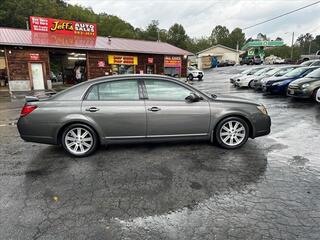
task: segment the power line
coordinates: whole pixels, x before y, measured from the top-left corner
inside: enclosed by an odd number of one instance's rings
[[[320,1],[318,1],[313,3],[299,8],[286,13],[280,15],[264,21],[258,23],[247,27],[243,28],[243,30],[246,30],[253,27],[269,22],[282,17],[293,13],[309,7],[320,3]]]

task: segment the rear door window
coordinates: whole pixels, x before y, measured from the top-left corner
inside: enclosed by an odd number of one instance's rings
[[[97,101],[115,101],[128,100],[126,101],[133,100],[140,100],[138,86],[138,81],[136,80],[118,80],[116,81],[111,81],[98,84],[94,85],[89,91],[87,95],[86,100]]]

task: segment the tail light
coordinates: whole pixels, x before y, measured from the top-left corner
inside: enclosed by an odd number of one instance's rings
[[[21,111],[20,116],[21,117],[27,116],[29,114],[37,108],[37,106],[35,105],[24,105],[24,106]]]

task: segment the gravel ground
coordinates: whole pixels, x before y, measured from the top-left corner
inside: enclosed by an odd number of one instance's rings
[[[194,86],[207,91],[249,98],[265,104],[272,119],[272,133],[268,136],[250,140],[243,148],[230,151],[218,148],[206,142],[119,145],[103,147],[94,155],[86,158],[78,159],[66,155],[60,147],[23,142],[19,137],[15,124],[22,102],[18,99],[12,99],[1,92],[0,102],[0,239],[196,239],[291,239],[320,239],[320,152],[319,148],[320,136],[320,104],[309,101],[299,101],[284,97],[265,96],[248,89],[235,89],[229,85],[229,76],[245,67],[228,67],[207,71],[203,82],[194,81]]]

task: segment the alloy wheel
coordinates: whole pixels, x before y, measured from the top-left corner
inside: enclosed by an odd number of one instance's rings
[[[64,141],[65,141],[65,145],[69,152],[70,152],[75,155],[82,155],[86,153],[93,147],[94,141],[92,134],[86,129],[82,127],[77,127],[71,129],[66,133]]]
[[[226,122],[225,122],[221,128],[220,129],[220,138],[223,143],[229,146],[236,146],[241,144],[244,140],[246,136],[246,130],[243,124],[240,122],[236,120],[231,120]]]

